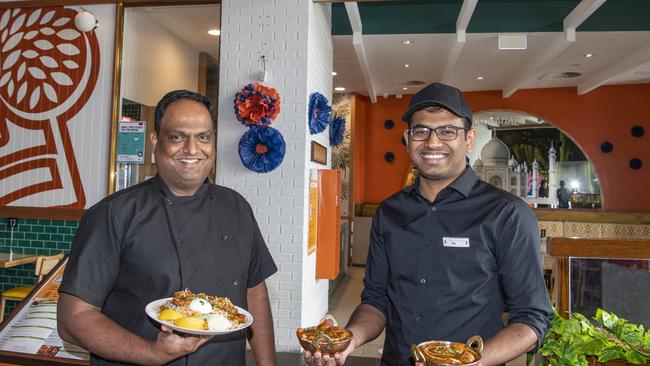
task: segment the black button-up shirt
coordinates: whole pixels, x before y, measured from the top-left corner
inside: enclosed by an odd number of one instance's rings
[[[409,345],[431,340],[442,340],[462,342],[477,334],[487,340],[502,328],[502,314],[509,311],[509,321],[529,325],[538,336],[538,346],[544,336],[553,313],[543,277],[540,253],[540,242],[537,221],[533,211],[519,198],[478,179],[471,168],[467,167],[463,174],[439,193],[432,204],[419,193],[419,181],[388,198],[379,206],[373,219],[362,302],[376,307],[384,313],[387,323],[382,365],[409,365]]]
[[[123,327],[142,337],[154,341],[159,330],[158,326],[145,315],[144,308],[150,301],[172,296],[174,292],[187,288],[194,292],[227,297],[236,305],[247,309],[247,289],[256,286],[277,270],[263,239],[249,205],[238,193],[227,188],[205,183],[193,196],[176,197],[169,190],[160,177],[156,177],[107,197],[89,210],[81,220],[59,291],[71,294],[101,309],[103,313]],[[194,353],[174,361],[169,365],[245,365],[245,334],[241,333],[218,336]],[[91,365],[123,365],[91,355]]]

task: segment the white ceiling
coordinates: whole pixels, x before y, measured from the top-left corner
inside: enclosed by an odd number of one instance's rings
[[[520,88],[576,87],[596,77],[600,73],[616,66],[627,57],[640,50],[645,61],[622,69],[606,80],[603,84],[650,83],[650,31],[632,32],[592,32],[578,33],[575,42],[548,64],[534,70],[531,80],[524,82]],[[406,91],[402,89],[404,81],[419,80],[427,83],[442,80],[447,58],[456,40],[456,34],[417,34],[413,35],[364,35],[363,39],[369,70],[377,95],[412,94],[422,87],[409,87]],[[494,90],[503,90],[529,66],[535,62],[561,33],[532,33],[528,35],[528,50],[504,51],[498,50],[496,33],[488,34],[472,34],[467,35],[466,42],[447,82],[465,91]],[[334,77],[334,87],[343,86],[347,91],[369,95],[352,42],[352,36],[334,36],[334,70],[339,74]],[[568,71],[583,73],[580,77],[567,79],[559,78],[557,74]],[[410,45],[401,44],[407,38],[415,41]],[[590,59],[584,56],[589,53],[594,54]],[[485,80],[477,80],[477,76],[483,76]],[[403,64],[410,64],[406,69]]]
[[[435,34],[364,35],[355,2],[346,3],[346,9],[356,41],[353,35],[333,35],[334,55],[334,70],[339,74],[334,77],[334,87],[345,87],[345,91],[368,95],[371,99],[385,95],[413,94],[423,86],[403,85],[408,81],[420,81],[426,84],[437,80],[457,86],[464,91],[501,90],[505,98],[510,96],[520,89],[562,87],[577,87],[576,93],[585,94],[601,85],[639,83],[650,83],[650,31],[590,32],[576,32],[574,41],[570,37],[578,26],[603,4],[606,0],[584,0],[564,19],[564,32],[518,33],[526,36],[528,46],[526,50],[506,51],[498,49],[498,33],[467,33],[464,41],[457,33]],[[457,29],[465,30],[477,0],[463,0],[463,8],[458,16]],[[560,77],[565,72],[575,72],[583,74],[573,78]],[[413,40],[413,44],[403,45],[404,40]],[[590,59],[585,54],[594,54]],[[480,75],[484,80],[477,80]]]
[[[201,52],[207,53],[217,61],[219,57],[219,45],[220,37],[212,36],[207,33],[209,29],[220,29],[220,12],[221,8],[219,4],[207,4],[203,5],[164,6],[148,7],[129,7],[126,11],[133,12],[138,12],[149,17],[157,23],[188,43],[192,45]]]

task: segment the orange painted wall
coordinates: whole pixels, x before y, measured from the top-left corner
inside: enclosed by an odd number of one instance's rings
[[[507,109],[523,111],[549,121],[573,139],[593,164],[601,184],[603,210],[650,211],[650,122],[650,84],[601,87],[585,95],[577,95],[575,88],[534,89],[519,91],[509,98],[502,98],[500,91],[464,93],[475,113],[486,109]],[[364,115],[356,114],[355,126],[365,125],[365,156],[362,161],[358,161],[359,156],[354,156],[355,169],[362,165],[364,170],[363,194],[354,198],[361,197],[365,203],[376,203],[380,202],[401,188],[403,178],[409,164],[409,158],[400,140],[405,123],[401,122],[401,114],[406,108],[409,99],[407,95],[404,99],[388,98],[378,98],[377,104],[367,104]],[[629,131],[633,125],[642,125],[647,132],[640,138],[633,137]],[[614,146],[614,151],[606,155],[600,151],[600,143],[610,141]],[[644,164],[641,169],[633,170],[628,167],[631,158],[640,158]],[[384,162],[383,156],[389,150],[397,156],[393,163]],[[393,119],[396,126],[388,131],[383,126],[385,119]]]
[[[352,123],[352,148],[353,194],[353,199],[355,204],[362,204],[365,200],[365,183],[366,137],[366,110],[370,103],[369,98],[358,95],[352,95],[350,99],[351,103]]]

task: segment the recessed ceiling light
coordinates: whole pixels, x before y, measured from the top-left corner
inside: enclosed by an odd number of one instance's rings
[[[338,73],[334,71],[332,71],[332,76],[334,76],[338,75]]]
[[[402,87],[402,90],[408,90],[408,87]]]
[[[586,58],[590,58],[594,56],[592,55],[594,54],[588,53],[584,55]]]
[[[208,32],[209,35],[216,36],[220,36],[220,30],[218,29],[210,29]]]
[[[404,66],[403,64],[404,68],[408,68],[411,66],[408,64],[404,64]]]
[[[484,77],[483,76],[479,76],[475,78],[478,80],[484,80]]]
[[[407,39],[403,41],[402,44],[406,45],[410,45],[415,43],[413,39]]]
[[[347,89],[343,87],[335,87],[334,90],[337,91],[344,91]]]

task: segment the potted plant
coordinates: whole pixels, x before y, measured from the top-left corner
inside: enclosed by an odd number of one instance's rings
[[[605,365],[609,366],[638,365],[650,365],[650,330],[644,332],[644,326],[634,324],[611,313],[598,309],[594,318],[595,322],[593,323],[580,313],[571,313],[567,320],[556,313],[539,353],[543,356],[542,366],[586,366]]]

